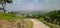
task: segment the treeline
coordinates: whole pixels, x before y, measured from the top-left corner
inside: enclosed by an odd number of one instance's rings
[[[41,14],[39,13],[35,14],[33,13],[27,14],[29,13],[25,14],[27,13],[22,13],[21,12],[20,17],[25,18],[40,18],[41,16]]]

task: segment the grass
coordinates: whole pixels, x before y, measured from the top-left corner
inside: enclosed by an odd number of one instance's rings
[[[11,14],[5,13],[5,14],[1,12],[0,13],[0,20],[1,18],[4,19],[17,19],[21,17],[15,16],[17,15]]]
[[[25,20],[27,28],[32,28],[33,24],[34,23],[30,20]]]
[[[4,19],[8,21],[9,22],[15,22],[15,20],[20,20],[21,18],[13,14],[11,14],[5,13],[5,14],[1,12],[0,13],[0,19]]]
[[[7,20],[4,23],[8,23],[9,22],[10,24],[14,24],[17,20],[21,20],[21,18],[13,14],[4,13],[0,12],[0,21],[2,19],[2,20]],[[16,24],[17,25],[17,28],[21,28],[21,24],[18,22],[18,24]],[[3,27],[0,25],[0,28]],[[7,25],[7,24],[6,24]],[[9,25],[9,24],[8,25]],[[13,26],[13,25],[12,26]]]
[[[21,28],[21,24],[19,22],[17,25],[17,28]]]
[[[11,14],[5,13],[5,14],[1,12],[0,13],[0,19],[4,19],[8,21],[9,22],[13,23],[17,20],[21,20],[21,18],[13,14]],[[25,21],[27,28],[32,28],[32,24],[33,25],[32,21],[28,20],[25,20]],[[18,24],[18,28],[20,26],[19,22]]]
[[[60,27],[54,24],[49,23],[43,20],[45,19],[41,18],[39,19],[37,20],[39,20],[49,27],[52,28],[58,28]]]

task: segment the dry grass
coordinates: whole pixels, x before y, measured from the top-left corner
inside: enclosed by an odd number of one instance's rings
[[[12,21],[14,22],[9,22],[8,20],[4,19],[0,19],[0,28],[17,28],[18,26],[18,21],[20,25],[20,21],[16,20]]]
[[[33,24],[34,23],[30,20],[25,20],[25,25],[26,23],[27,28],[32,28]]]

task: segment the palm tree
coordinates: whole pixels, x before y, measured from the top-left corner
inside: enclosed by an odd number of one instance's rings
[[[12,0],[0,0],[0,4],[1,4],[4,12],[4,14],[6,10],[5,9],[6,3],[12,3]]]

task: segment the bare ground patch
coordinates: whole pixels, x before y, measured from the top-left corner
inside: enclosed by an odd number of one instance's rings
[[[22,21],[20,20],[13,20],[9,19],[9,20],[4,19],[0,19],[0,28],[22,28]],[[12,21],[13,21],[13,22],[12,23]]]

